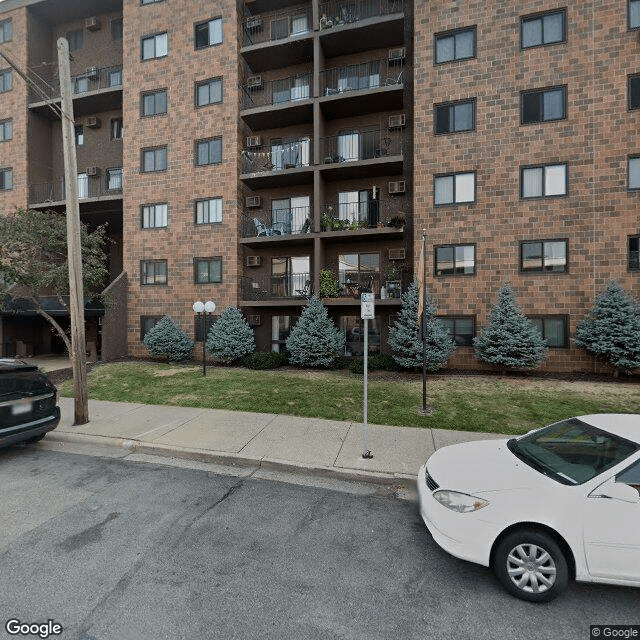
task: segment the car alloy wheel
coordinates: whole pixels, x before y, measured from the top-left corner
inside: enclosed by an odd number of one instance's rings
[[[568,567],[563,552],[552,537],[543,532],[522,530],[511,533],[502,540],[496,550],[494,561],[494,569],[498,578],[506,589],[519,598],[535,602],[546,602],[554,598],[564,590],[568,583]]]

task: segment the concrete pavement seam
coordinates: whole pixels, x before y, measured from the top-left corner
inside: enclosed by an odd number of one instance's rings
[[[276,419],[280,417],[280,414],[273,414],[272,419],[268,422],[260,429],[247,441],[243,445],[238,452],[239,453],[243,451],[248,445],[268,428]]]

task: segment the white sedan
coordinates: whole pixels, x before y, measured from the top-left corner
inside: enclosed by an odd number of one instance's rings
[[[570,579],[640,587],[640,415],[620,414],[600,414],[567,419],[510,440],[477,441],[445,447],[434,453],[420,470],[418,478],[420,513],[435,541],[447,552],[461,559],[492,567],[503,586],[515,596],[529,601],[544,602],[554,598],[566,588]]]

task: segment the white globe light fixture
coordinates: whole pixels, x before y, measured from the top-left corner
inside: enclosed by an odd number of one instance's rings
[[[193,305],[193,309],[195,313],[202,313],[205,309],[205,305],[200,301],[196,301]]]
[[[207,313],[212,313],[214,312],[216,308],[216,304],[215,303],[211,301],[207,301],[204,305],[204,311]]]

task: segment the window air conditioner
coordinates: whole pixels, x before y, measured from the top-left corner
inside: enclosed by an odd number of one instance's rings
[[[388,186],[389,194],[404,194],[406,188],[405,181],[395,181],[393,182],[389,182]]]
[[[406,56],[406,50],[403,46],[402,48],[392,49],[388,50],[388,59],[389,63],[393,64],[403,62]]]
[[[96,116],[89,116],[86,121],[86,125],[91,128],[100,128],[101,124],[100,118]]]
[[[98,167],[94,166],[88,166],[90,167],[86,167],[85,173],[89,176],[95,176],[99,175],[100,170]]]
[[[261,206],[261,196],[247,196],[245,200],[246,206],[248,208],[257,208]]]
[[[258,17],[248,17],[246,20],[246,29],[249,31],[257,31],[261,30],[263,25],[262,18]]]
[[[401,248],[397,249],[389,249],[389,260],[404,260],[405,258],[405,248]]]
[[[85,28],[90,31],[98,31],[101,27],[98,17],[93,16],[86,18],[85,23]]]
[[[261,256],[251,255],[247,256],[246,255],[245,264],[248,267],[257,267],[261,266]]]
[[[401,128],[405,127],[406,123],[406,118],[405,114],[400,114],[398,115],[389,116],[388,124],[388,128],[391,129],[397,128]]]
[[[259,136],[248,136],[246,139],[246,144],[247,148],[258,148],[262,146],[261,137]]]
[[[251,76],[247,78],[247,80],[246,84],[247,88],[254,89],[261,88],[262,86],[262,77],[258,75],[259,76]]]

